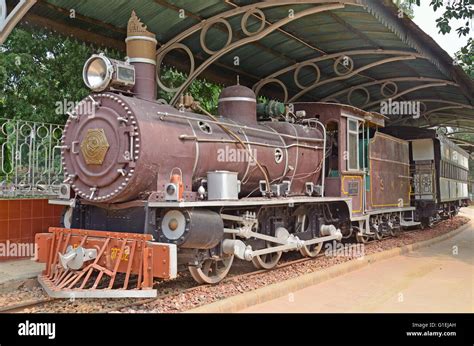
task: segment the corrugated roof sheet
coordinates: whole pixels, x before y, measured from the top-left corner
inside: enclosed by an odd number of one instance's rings
[[[210,67],[215,73],[204,76],[212,79],[217,76],[219,83],[225,77],[228,82],[235,81],[237,73],[241,76],[241,83],[252,86],[279,70],[323,55],[356,50],[380,50],[369,54],[351,55],[355,70],[397,55],[382,54],[382,51],[392,50],[421,55],[414,59],[394,61],[366,69],[349,77],[326,83],[303,94],[298,100],[305,101],[320,101],[339,93],[333,100],[348,104],[348,93],[352,87],[373,83],[366,88],[371,98],[367,103],[365,92],[358,90],[352,93],[351,102],[355,105],[371,104],[384,98],[377,80],[395,80],[399,93],[435,82],[423,80],[399,81],[403,77],[420,77],[447,81],[453,84],[420,89],[402,95],[398,100],[422,100],[427,112],[449,106],[460,107],[433,112],[429,116],[405,121],[408,125],[423,126],[448,124],[470,128],[474,117],[474,104],[473,83],[440,47],[408,18],[398,18],[397,9],[390,0],[352,0],[356,6],[348,5],[344,8],[310,15],[292,21],[257,41],[237,47],[221,57]],[[197,1],[175,0],[115,0],[101,1],[79,0],[40,0],[31,10],[32,18],[47,18],[52,23],[66,24],[79,32],[94,32],[104,37],[103,44],[124,40],[126,27],[131,11],[135,10],[149,30],[156,33],[158,41],[162,45],[189,28],[232,9],[252,4],[256,6],[261,2],[253,0],[207,0]],[[268,26],[275,23],[293,13],[320,6],[323,1],[304,3],[295,0],[292,4],[281,5],[283,1],[270,1],[275,5],[263,9]],[[228,38],[225,26],[217,25],[208,31],[206,42],[212,50],[223,46]],[[198,65],[210,57],[200,46],[200,30],[181,41],[192,50]],[[240,26],[243,13],[227,18],[233,33],[232,43],[247,37]],[[294,81],[294,70],[277,76],[287,87],[290,98],[302,91]],[[321,74],[320,82],[337,77],[333,69],[334,59],[316,62]],[[309,85],[314,81],[315,71],[310,66],[299,71],[300,84]],[[175,63],[184,70],[187,64],[182,55],[173,55],[166,63]],[[272,96],[282,95],[278,85],[270,84],[261,91]],[[250,31],[258,30],[260,22],[251,16],[247,25]],[[74,20],[67,16],[72,8],[77,15]],[[367,110],[376,110],[380,105],[376,103]],[[238,66],[233,65],[236,55],[240,60]],[[185,11],[185,19],[179,16],[181,9]],[[401,121],[392,118],[395,124]]]

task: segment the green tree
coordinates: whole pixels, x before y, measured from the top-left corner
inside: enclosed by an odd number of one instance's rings
[[[468,41],[468,44],[455,54],[456,63],[463,68],[466,73],[472,78],[470,79],[474,79],[474,41],[471,37]]]
[[[67,117],[61,111],[65,107],[58,107],[59,104],[78,102],[91,92],[84,84],[82,77],[82,71],[85,61],[94,53],[102,52],[112,58],[123,59],[123,53],[91,46],[46,30],[36,30],[32,31],[28,28],[17,27],[11,34],[6,42],[0,49],[0,82],[2,86],[0,90],[0,118],[8,118],[53,123],[64,123]],[[217,100],[222,87],[205,80],[194,80],[188,91],[199,101],[206,110],[215,113],[217,109]],[[182,73],[170,68],[164,68],[162,78],[166,85],[177,86],[185,80],[186,76]],[[161,91],[160,97],[169,101],[171,94]]]
[[[409,0],[393,0],[394,3],[399,7],[403,14],[407,16],[411,19],[415,18],[414,17],[414,12],[412,4]]]
[[[0,117],[55,123],[64,123],[66,118],[62,112],[58,112],[58,102],[75,102],[81,100],[90,92],[85,86],[82,79],[82,70],[84,62],[94,52],[98,52],[96,48],[78,42],[72,39],[44,30],[37,30],[31,31],[24,28],[16,28],[5,43],[0,49],[0,81],[2,85],[0,92]],[[110,56],[118,56],[117,52],[104,52]]]
[[[212,114],[217,114],[218,101],[218,97],[223,87],[214,83],[208,81],[204,79],[197,79],[192,82],[187,91],[191,95],[198,101],[204,109]],[[173,88],[179,87],[187,78],[187,75],[173,68],[167,67],[162,69],[161,81],[168,87]],[[170,93],[163,90],[159,90],[158,97],[168,102],[170,101],[174,94],[175,93]]]
[[[430,5],[436,13],[440,9],[444,10],[436,21],[439,31],[442,35],[452,32],[452,20],[460,20],[464,23],[455,29],[459,37],[463,36],[467,37],[471,34],[472,24],[472,19],[474,12],[473,0],[453,0],[449,1],[441,0],[431,0]],[[471,37],[465,46],[460,49],[455,55],[455,63],[460,65],[465,70],[467,74],[474,78],[473,74],[474,74],[473,40]],[[414,5],[420,6],[420,0],[393,0],[400,8],[404,10],[407,8],[412,10]]]

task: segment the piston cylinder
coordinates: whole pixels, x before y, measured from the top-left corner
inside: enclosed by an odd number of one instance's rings
[[[201,209],[183,210],[174,209],[164,212],[158,225],[158,236],[160,241],[175,244],[181,248],[206,249],[212,248],[219,244],[223,238],[224,232],[224,228],[223,221],[219,214],[210,210]]]

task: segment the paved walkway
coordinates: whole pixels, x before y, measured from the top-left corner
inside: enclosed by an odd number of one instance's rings
[[[471,217],[470,227],[454,237],[414,252],[375,263],[361,269],[295,292],[286,296],[251,307],[241,312],[431,312],[474,312],[474,209],[464,209],[464,215]]]
[[[44,268],[44,263],[38,263],[30,259],[21,259],[17,260],[11,260],[3,262],[0,262],[0,285],[9,282],[9,281],[20,280],[34,277],[41,273]]]

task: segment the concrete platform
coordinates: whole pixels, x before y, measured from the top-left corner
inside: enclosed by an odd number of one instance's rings
[[[30,259],[20,259],[18,260],[9,260],[4,262],[0,262],[0,285],[6,284],[13,281],[23,280],[35,277],[44,269],[44,263],[38,263]]]
[[[275,312],[279,313],[338,312],[391,312],[406,313],[421,312],[438,313],[443,312],[474,313],[474,209],[465,209],[463,214],[471,218],[469,226],[455,236],[428,247],[422,248],[408,254],[391,258],[318,284],[310,286],[275,299],[243,309],[241,312]]]

